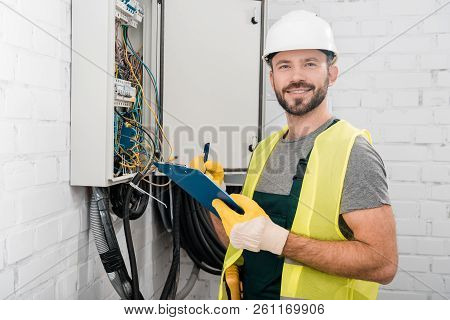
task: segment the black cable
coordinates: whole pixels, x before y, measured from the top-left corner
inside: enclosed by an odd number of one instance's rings
[[[149,197],[148,194],[150,190],[150,185],[147,181],[143,180],[141,180],[138,185],[141,189],[145,191],[146,193],[141,193],[143,192],[137,190],[133,190],[132,197],[132,207],[129,209],[132,210],[134,214],[129,216],[131,220],[135,220],[139,218],[144,214],[147,207],[149,201]]]
[[[197,202],[196,202],[199,221],[200,221],[204,236],[206,240],[210,245],[215,254],[219,259],[222,263],[224,256],[226,252],[226,249],[222,243],[218,238],[217,234],[213,230],[212,224],[209,224],[206,215],[209,215],[209,212],[204,208]]]
[[[199,242],[204,249],[207,254],[208,260],[210,261],[209,265],[214,265],[215,262],[217,265],[221,265],[223,262],[217,254],[212,248],[212,247],[208,242],[205,237],[204,232],[201,227],[198,219],[198,215],[202,213],[198,211],[198,206],[193,198],[189,196],[190,203],[190,207],[192,211],[192,215],[191,215],[193,223],[194,229],[198,237]]]
[[[152,192],[153,196],[157,199],[161,199],[160,194],[160,190],[161,188],[157,186],[152,186]],[[155,210],[156,210],[160,213],[161,217],[163,214],[162,209],[159,202],[155,201],[153,201]],[[152,175],[152,182],[155,184],[160,184],[159,181],[159,176],[154,175],[153,177]]]
[[[112,210],[119,218],[123,218],[123,214],[124,200],[128,191],[129,184],[123,183],[125,184],[120,184],[109,187],[111,206]],[[146,194],[139,191],[135,189],[133,189],[131,198],[130,202],[129,215],[129,220],[135,220],[139,218],[144,214],[149,202],[150,197]],[[141,189],[148,193],[150,190],[150,185],[146,180],[141,180],[138,185]]]
[[[180,242],[181,240],[180,227],[181,229],[180,222],[180,209],[173,213],[173,232],[172,230],[174,246],[177,250],[174,250],[174,260],[176,257],[176,269],[173,273],[172,280],[172,288],[169,295],[170,299],[174,300],[176,297],[178,286],[180,271],[180,250],[181,246]]]
[[[125,197],[123,209],[123,219],[125,235],[128,252],[131,270],[132,278],[132,296],[134,300],[139,300],[142,295],[141,294],[139,289],[139,285],[137,265],[136,259],[132,237],[129,216],[130,207],[129,209],[133,188],[129,186]],[[135,175],[132,181],[133,184],[139,183],[139,179],[143,176],[139,173]]]
[[[181,230],[181,244],[183,248],[194,263],[201,269],[208,273],[216,275],[220,275],[221,273],[222,265],[218,268],[213,268],[209,266],[202,261],[203,257],[199,258],[194,254],[190,237],[192,236],[187,232],[186,223],[188,222],[181,220],[183,227]],[[187,216],[187,213],[182,210],[181,209],[186,206],[182,206],[183,194],[181,191],[177,194],[175,192],[175,202],[180,204],[180,213],[182,218]],[[173,188],[182,191],[177,187]],[[174,205],[174,209],[178,208]]]
[[[183,248],[194,263],[201,269],[208,273],[216,275],[221,275],[221,270],[222,266],[219,268],[218,269],[212,268],[207,265],[202,261],[197,258],[192,252],[190,247],[188,246],[184,246]],[[186,239],[183,239],[183,235],[182,233],[181,239],[182,243],[185,243]]]
[[[198,240],[196,231],[194,228],[193,222],[191,217],[192,213],[189,202],[188,196],[184,191],[182,194],[183,206],[185,210],[184,214],[185,222],[183,231],[185,232],[186,237],[184,238],[188,240],[187,246],[189,245],[193,253],[198,256],[201,261],[209,260],[209,257],[203,257],[203,250],[202,246]]]
[[[157,188],[159,191],[157,197],[159,199],[165,203],[169,203],[170,199],[171,198],[167,197],[168,194],[166,189],[168,189],[168,185],[166,186],[162,186]],[[170,208],[165,208],[162,203],[158,202],[157,201],[157,205],[159,209],[159,211],[163,214],[167,214],[165,213],[170,212]],[[165,176],[157,176],[156,179],[156,183],[159,185],[163,185],[167,183],[166,178]]]
[[[184,214],[182,214],[182,219],[181,219],[183,227],[182,232],[182,236],[183,240],[182,243],[183,248],[187,251],[192,260],[201,268],[207,272],[217,274],[217,272],[213,269],[221,270],[225,254],[223,249],[223,254],[218,257],[212,252],[211,247],[212,242],[205,246],[205,238],[199,235],[207,232],[202,228],[198,230],[195,226],[199,226],[195,221],[193,216],[195,213],[195,208],[191,204],[191,197],[186,193],[180,189],[182,196]]]
[[[172,185],[172,205],[173,217],[172,222],[173,256],[171,265],[160,299],[175,299],[178,286],[180,261],[180,248],[182,247],[194,263],[201,269],[211,274],[220,275],[222,271],[223,261],[226,253],[226,249],[220,241],[215,231],[209,216],[209,211],[204,208],[196,201],[180,188],[176,185]],[[163,197],[166,191],[161,187],[153,186],[152,193],[159,199]],[[159,211],[161,216],[170,211],[155,203],[156,210]],[[161,185],[166,178],[154,176],[152,180]]]
[[[167,279],[162,293],[160,299],[162,300],[171,299],[175,299],[177,289],[178,285],[178,281],[180,268],[180,223],[179,219],[180,215],[180,210],[175,210],[173,213],[173,229],[172,233],[173,243],[173,256],[171,265]]]
[[[220,241],[217,235],[213,229],[212,222],[211,224],[207,222],[206,216],[210,217],[209,216],[209,211],[202,207],[200,203],[194,200],[193,201],[196,209],[195,211],[196,215],[193,215],[194,221],[195,224],[200,223],[199,226],[201,228],[201,232],[199,235],[200,240],[205,241],[207,245],[205,249],[207,248],[210,250],[206,250],[206,256],[214,258],[215,262],[211,262],[211,265],[215,265],[219,268],[223,267],[222,266],[226,250],[226,249]]]
[[[201,219],[205,221],[205,229],[207,232],[211,240],[221,253],[220,256],[224,256],[227,250],[227,248],[219,238],[217,234],[211,221],[211,219],[209,211],[202,207],[204,214],[200,216],[203,218]]]

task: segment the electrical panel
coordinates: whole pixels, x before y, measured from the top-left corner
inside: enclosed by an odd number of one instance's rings
[[[155,87],[158,76],[158,38],[156,30],[158,29],[158,1],[128,0],[77,0],[72,3],[72,41],[73,53],[72,57],[71,120],[71,185],[108,186],[129,180],[150,161],[149,153],[156,151],[149,144],[143,130],[151,131],[151,111],[146,107],[157,109]]]
[[[211,142],[211,157],[223,164],[227,175],[234,173],[244,174],[251,155],[251,146],[256,144],[261,135],[262,111],[264,107],[264,66],[261,59],[265,26],[265,13],[266,1],[243,0],[78,0],[72,3],[72,45],[71,118],[71,185],[94,186],[104,187],[129,181],[137,173],[146,168],[153,160],[174,162],[186,165],[193,156],[201,153],[204,143]]]

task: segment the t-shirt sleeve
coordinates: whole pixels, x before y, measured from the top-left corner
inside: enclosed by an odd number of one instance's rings
[[[356,210],[366,209],[379,207],[385,204],[390,204],[390,200],[388,192],[387,176],[383,161],[371,144],[363,136],[358,136],[355,140],[350,155],[343,188],[340,212],[341,214]]]

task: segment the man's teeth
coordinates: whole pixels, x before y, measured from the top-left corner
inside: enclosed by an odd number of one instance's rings
[[[292,93],[303,93],[308,91],[311,89],[299,89],[297,90],[290,90],[287,92]]]

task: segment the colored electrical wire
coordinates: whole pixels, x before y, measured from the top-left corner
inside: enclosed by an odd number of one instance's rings
[[[159,95],[156,79],[151,71],[148,67],[135,51],[129,38],[127,32],[128,32],[128,28],[126,28],[126,36],[125,38],[126,44],[135,57],[140,61],[144,68],[147,72],[150,78],[154,88],[155,92],[156,103],[158,107],[159,108],[160,108]]]
[[[128,59],[128,53],[127,46],[125,46],[125,53],[126,51],[125,58],[126,62],[130,65],[130,70],[133,76],[138,83],[138,85],[141,89],[142,90],[143,98],[145,104],[149,109],[152,113],[160,130],[160,132],[168,144],[170,151],[169,156],[166,160],[170,160],[173,153],[173,148],[162,127],[159,121],[159,117],[156,114],[154,110],[151,106],[147,101],[144,91],[141,84],[135,75],[132,67],[131,64]],[[126,43],[128,27],[123,25],[122,27],[123,29],[123,38],[125,42]],[[162,147],[162,142],[159,138],[158,140],[160,141]]]

